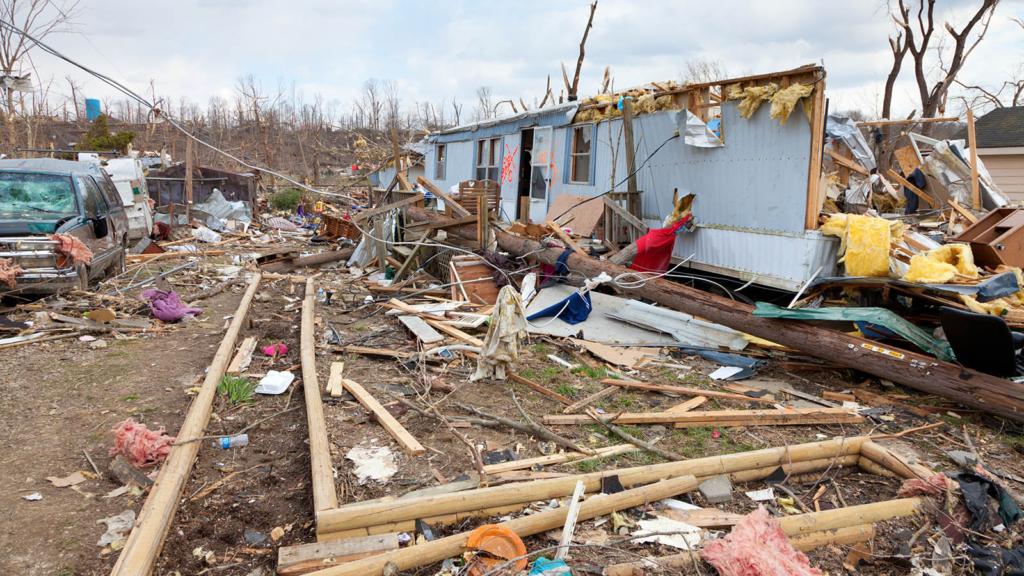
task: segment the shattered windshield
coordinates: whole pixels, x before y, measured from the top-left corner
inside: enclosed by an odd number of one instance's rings
[[[20,219],[51,220],[77,214],[76,197],[69,177],[57,175],[17,172],[0,172],[0,219]]]

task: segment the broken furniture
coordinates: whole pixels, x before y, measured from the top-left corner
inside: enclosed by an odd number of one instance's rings
[[[968,243],[973,251],[975,262],[979,265],[994,268],[1000,265],[1019,267],[1024,266],[1024,208],[997,208],[981,218],[955,237],[951,241]]]

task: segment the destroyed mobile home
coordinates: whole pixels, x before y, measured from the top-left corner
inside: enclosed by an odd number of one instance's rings
[[[1022,565],[1020,470],[1000,437],[1024,424],[1022,371],[1024,209],[1012,208],[967,144],[909,134],[897,154],[900,168],[881,175],[860,126],[825,114],[825,71],[810,67],[701,85],[656,84],[430,134],[415,163],[399,150],[382,184],[341,200],[325,195],[292,212],[271,210],[248,196],[212,189],[186,212],[173,206],[182,200],[181,169],[148,186],[167,230],[126,257],[129,267],[88,291],[81,289],[6,310],[14,335],[0,344],[21,350],[65,344],[50,341],[146,338],[149,343],[205,325],[217,328],[214,361],[187,386],[191,404],[173,437],[133,416],[116,425],[110,453],[112,474],[143,504],[105,522],[102,557],[116,576],[266,566],[283,575],[504,574],[821,574],[823,569],[924,574],[997,573]],[[245,526],[296,494],[305,507],[300,519],[262,534]],[[303,469],[301,481],[265,465],[278,448],[289,454],[284,470]],[[29,273],[0,258],[9,287],[33,280]],[[244,195],[258,184],[240,177]]]

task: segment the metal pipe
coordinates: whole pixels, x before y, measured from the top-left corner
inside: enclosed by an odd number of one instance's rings
[[[143,286],[153,282],[159,277],[164,277],[177,271],[190,267],[194,267],[194,263],[187,263],[187,264],[180,266],[163,273],[157,275],[138,283],[130,285],[122,289],[119,289],[112,292],[108,292],[107,295],[115,295],[131,289]]]

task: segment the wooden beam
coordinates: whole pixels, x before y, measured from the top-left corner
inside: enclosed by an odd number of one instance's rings
[[[475,224],[478,219],[476,215],[471,215],[449,221],[432,223],[424,225],[420,225],[410,226],[409,229],[417,232],[448,228],[458,226],[469,224]]]
[[[530,210],[531,200],[529,195],[520,197],[519,202],[519,207],[520,211],[519,220],[523,225],[529,224],[530,220],[530,215],[529,217]]]
[[[631,443],[595,449],[595,455],[588,455],[578,452],[566,452],[491,465],[483,466],[489,477],[492,473],[497,473],[530,468],[536,465],[542,466],[567,462],[579,463],[579,462],[633,452],[640,449]]]
[[[722,427],[764,425],[797,425],[823,423],[858,423],[864,419],[849,409],[818,408],[796,409],[791,408],[780,410],[728,410],[695,412],[621,413],[612,421],[617,424],[660,424],[673,423],[680,427],[703,426],[717,425]],[[557,425],[575,425],[592,423],[592,419],[585,415],[554,415],[548,414],[543,417],[544,424]]]
[[[316,572],[314,576],[381,576],[388,564],[396,565],[398,571],[407,571],[461,554],[467,549],[470,533],[461,533],[437,540],[401,549]],[[597,498],[588,499],[579,506],[578,520],[583,521],[624,509],[695,490],[698,482],[691,476],[683,476]],[[499,525],[522,537],[538,534],[564,525],[569,511],[567,506],[514,519]],[[525,492],[526,487],[536,485],[540,480],[527,485],[515,487]]]
[[[392,436],[409,455],[416,456],[424,453],[425,449],[381,404],[360,385],[353,380],[343,379],[343,385],[366,409],[374,413],[377,420]]]
[[[600,383],[610,386],[618,386],[649,391],[675,394],[710,397],[728,400],[758,402],[769,403],[774,401],[774,399],[766,399],[762,397],[753,397],[741,394],[700,389],[666,385],[652,384],[641,382],[615,379],[604,379]]]
[[[970,157],[972,201],[972,207],[977,210],[980,210],[982,206],[981,202],[979,176],[977,148],[974,113],[969,107],[967,113],[968,135],[968,142],[970,149]]]
[[[155,482],[111,574],[115,576],[146,576],[152,571],[169,529],[189,475],[194,465],[201,442],[191,442],[172,446]],[[247,314],[262,276],[256,272],[252,277],[223,339],[211,363],[199,392],[193,401],[177,436],[180,441],[203,436],[212,411],[212,406],[221,378],[224,374],[239,333],[245,322]]]
[[[578,411],[594,402],[610,395],[619,389],[613,386],[609,386],[577,402],[572,404],[563,410],[563,414],[571,414]]]
[[[415,245],[403,264],[396,272],[392,280],[392,284],[397,284],[411,268],[413,263],[416,259],[418,251],[428,242],[432,232],[428,231],[422,235]]]
[[[479,245],[482,250],[487,250],[489,242],[488,236],[489,232],[488,226],[489,222],[488,197],[484,195],[477,196],[477,205],[478,209],[477,216],[477,240]]]
[[[471,344],[472,346],[482,347],[484,344],[483,340],[472,336],[454,327],[435,320],[426,319],[426,323],[443,332],[453,337]]]
[[[327,436],[325,418],[317,378],[314,331],[316,286],[314,277],[306,280],[300,328],[300,355],[309,439],[314,509],[321,510],[338,507],[338,495],[335,486],[329,440]]]
[[[398,189],[401,191],[412,191],[413,188],[408,181],[405,174],[401,171],[397,171],[396,175],[398,182]]]
[[[512,373],[508,373],[507,376],[514,381],[525,385],[538,392],[556,400],[564,404],[570,405],[574,403],[572,400],[564,396],[552,391],[521,376]]]
[[[635,173],[636,169],[633,125],[632,104],[632,99],[628,97],[622,99],[622,108],[623,116],[622,123],[626,158],[626,168],[628,177],[627,184],[627,189],[632,195],[638,192],[637,178]],[[571,146],[570,141],[565,144]]]
[[[918,188],[894,171],[891,168],[888,172],[889,176],[902,186],[918,196],[920,198],[933,207],[938,207],[939,205],[928,193]]]
[[[870,176],[870,172],[858,163],[840,154],[829,148],[825,148],[824,152],[834,160],[838,164],[866,176]]]
[[[450,210],[460,217],[465,217],[470,215],[469,211],[463,208],[460,204],[423,176],[418,176],[416,182],[428,189],[432,195],[442,199],[445,205],[446,211]]]
[[[377,356],[382,356],[403,359],[411,358],[415,354],[408,352],[402,352],[379,348],[356,346],[346,346],[344,347],[335,347],[334,350],[346,353]]]
[[[590,256],[576,244],[564,231],[558,224],[550,220],[545,221],[545,225],[564,243],[566,247],[583,256],[588,257]]]
[[[938,118],[923,118],[900,120],[883,120],[860,122],[856,124],[858,127],[867,126],[895,125],[900,125],[924,123],[945,122],[958,122],[960,118],[952,117],[940,117]]]
[[[328,382],[326,386],[325,391],[333,397],[340,397],[343,393],[342,382],[345,363],[343,362],[332,362],[330,370],[330,374]]]
[[[277,576],[296,576],[324,568],[363,558],[399,548],[398,533],[390,533],[380,535],[356,537],[349,539],[280,547],[278,551]]]
[[[707,397],[703,396],[697,396],[664,411],[668,413],[683,413],[688,412],[702,405],[707,401]]]
[[[967,220],[972,224],[976,222],[979,218],[959,204],[959,201],[955,198],[950,198],[950,205],[959,215],[963,217]]]
[[[356,222],[361,222],[366,220],[371,217],[414,204],[424,199],[424,195],[416,194],[395,202],[376,208],[367,210],[360,212],[353,217]]]
[[[610,209],[624,219],[633,226],[638,229],[640,236],[647,234],[649,229],[645,222],[637,218],[619,205],[607,196],[602,196],[602,199],[605,206]],[[610,224],[606,223],[606,227]]]
[[[805,230],[814,230],[818,228],[818,217],[821,211],[824,197],[820,190],[823,141],[825,126],[824,110],[825,106],[824,94],[825,90],[825,73],[823,68],[820,72],[820,81],[815,87],[811,96],[811,115],[809,119],[811,134],[811,143],[810,148],[806,199],[805,222]]]

